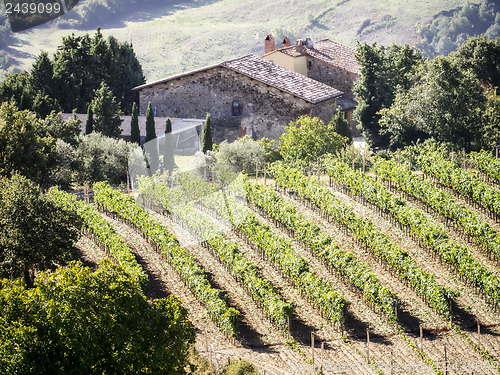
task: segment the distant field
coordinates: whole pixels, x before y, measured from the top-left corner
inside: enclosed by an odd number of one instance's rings
[[[304,37],[318,39],[327,37],[355,47],[357,41],[378,42],[384,44],[399,43],[415,44],[414,24],[423,22],[442,10],[449,9],[465,4],[467,0],[420,0],[411,2],[400,0],[345,0],[341,1],[313,0],[306,1],[290,0],[269,1],[265,0],[220,0],[204,5],[194,1],[184,6],[153,6],[149,9],[146,2],[122,19],[110,19],[108,23],[100,25],[104,35],[114,35],[120,40],[131,41],[144,69],[147,81],[153,80],[249,53],[259,54],[263,52],[263,38],[271,31],[278,39],[286,34],[293,40]],[[21,69],[29,69],[35,57],[43,50],[54,53],[63,36],[73,33],[79,34],[87,32],[93,33],[96,29],[86,30],[60,29],[53,24],[17,34],[21,41],[10,49],[10,53]]]

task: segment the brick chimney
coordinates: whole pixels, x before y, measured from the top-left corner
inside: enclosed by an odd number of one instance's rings
[[[265,39],[265,54],[266,54],[275,50],[276,46],[276,43],[274,38],[272,34],[268,34],[266,38]]]
[[[281,47],[281,48],[285,48],[291,46],[291,44],[290,40],[286,35],[282,42]]]
[[[297,47],[296,49],[299,54],[304,55],[305,53],[306,43],[304,39],[297,39],[296,43]]]

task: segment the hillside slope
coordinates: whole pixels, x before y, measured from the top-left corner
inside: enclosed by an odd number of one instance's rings
[[[310,37],[314,39],[330,38],[354,47],[357,41],[376,42],[384,44],[399,43],[416,44],[414,27],[417,22],[424,22],[439,12],[465,4],[467,0],[418,0],[410,2],[402,0],[337,0],[333,1],[311,0],[300,2],[296,0],[221,0],[209,2],[193,1],[178,5],[141,4],[133,6],[135,11],[102,21],[92,27],[101,26],[104,36],[113,35],[124,41],[131,41],[143,67],[148,82],[153,80],[249,53],[261,54],[263,50],[263,41],[267,33],[272,32],[277,40],[287,34],[294,42],[296,38]],[[68,28],[68,24],[54,21],[49,24],[16,34],[17,42],[7,50],[13,64],[22,69],[29,69],[36,56],[43,50],[54,53],[63,36],[72,33],[93,33],[95,29],[79,30]],[[77,7],[84,6],[89,0],[81,0]]]

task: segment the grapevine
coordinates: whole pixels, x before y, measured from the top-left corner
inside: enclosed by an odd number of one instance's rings
[[[352,232],[357,240],[373,251],[375,256],[385,261],[392,269],[396,270],[400,277],[407,281],[417,293],[421,295],[426,302],[440,314],[447,318],[451,318],[451,305],[456,297],[456,293],[438,284],[432,275],[419,268],[415,261],[410,257],[408,253],[392,242],[389,236],[377,230],[371,221],[356,216],[352,209],[335,198],[332,192],[315,179],[304,176],[300,171],[295,168],[285,166],[282,162],[276,162],[271,165],[270,170],[274,177],[277,184],[282,187],[317,206],[327,215]]]

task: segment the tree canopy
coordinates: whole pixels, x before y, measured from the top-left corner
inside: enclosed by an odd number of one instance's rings
[[[388,135],[382,134],[379,122],[380,116],[379,111],[390,106],[394,100],[398,87],[406,90],[412,85],[412,75],[422,60],[419,52],[407,45],[403,46],[394,45],[390,47],[380,46],[376,44],[371,45],[365,44],[358,44],[356,58],[360,66],[360,78],[355,88],[355,92],[358,105],[354,113],[355,118],[359,121],[366,141],[373,147],[387,147],[390,139]]]
[[[335,131],[333,124],[325,124],[323,121],[316,117],[301,116],[296,122],[291,122],[285,129],[285,133],[281,135],[279,145],[279,150],[285,161],[302,163],[300,164],[304,165],[310,161],[315,162],[321,156],[327,153],[334,153],[340,150],[347,143],[347,138],[340,135]]]
[[[49,195],[43,195],[37,186],[23,176],[16,173],[10,178],[0,178],[0,276],[12,278],[23,277],[29,287],[32,283],[35,272],[54,268],[58,265],[67,263],[73,256],[73,243],[78,239],[80,221],[74,211],[61,205],[61,203]]]
[[[94,130],[109,137],[116,138],[123,132],[120,126],[122,121],[119,116],[120,112],[119,106],[109,86],[104,82],[102,82],[98,90],[95,91],[95,95],[90,106],[95,117],[94,120]]]
[[[101,32],[98,28],[93,37],[88,34],[77,36],[73,34],[65,37],[51,60],[47,52],[42,52],[34,63],[29,73],[16,74],[9,76],[0,86],[0,101],[14,99],[18,107],[22,108],[21,104],[23,93],[25,98],[25,103],[29,103],[30,108],[42,114],[50,113],[50,110],[62,110],[69,113],[76,108],[80,114],[86,111],[94,96],[94,92],[100,88],[103,82],[108,86],[117,101],[120,110],[126,113],[130,113],[134,102],[138,101],[138,93],[130,90],[134,87],[143,84],[145,80],[141,66],[130,43],[117,41],[114,37],[104,38]],[[37,97],[38,109],[32,107]]]
[[[194,342],[194,331],[191,324],[187,319],[187,311],[174,296],[149,302],[136,282],[122,268],[104,260],[95,271],[74,262],[53,272],[45,272],[36,277],[35,288],[26,289],[19,282],[4,280],[0,281],[0,370],[1,374],[129,374],[133,373],[148,374],[185,374],[185,361],[189,344]]]

